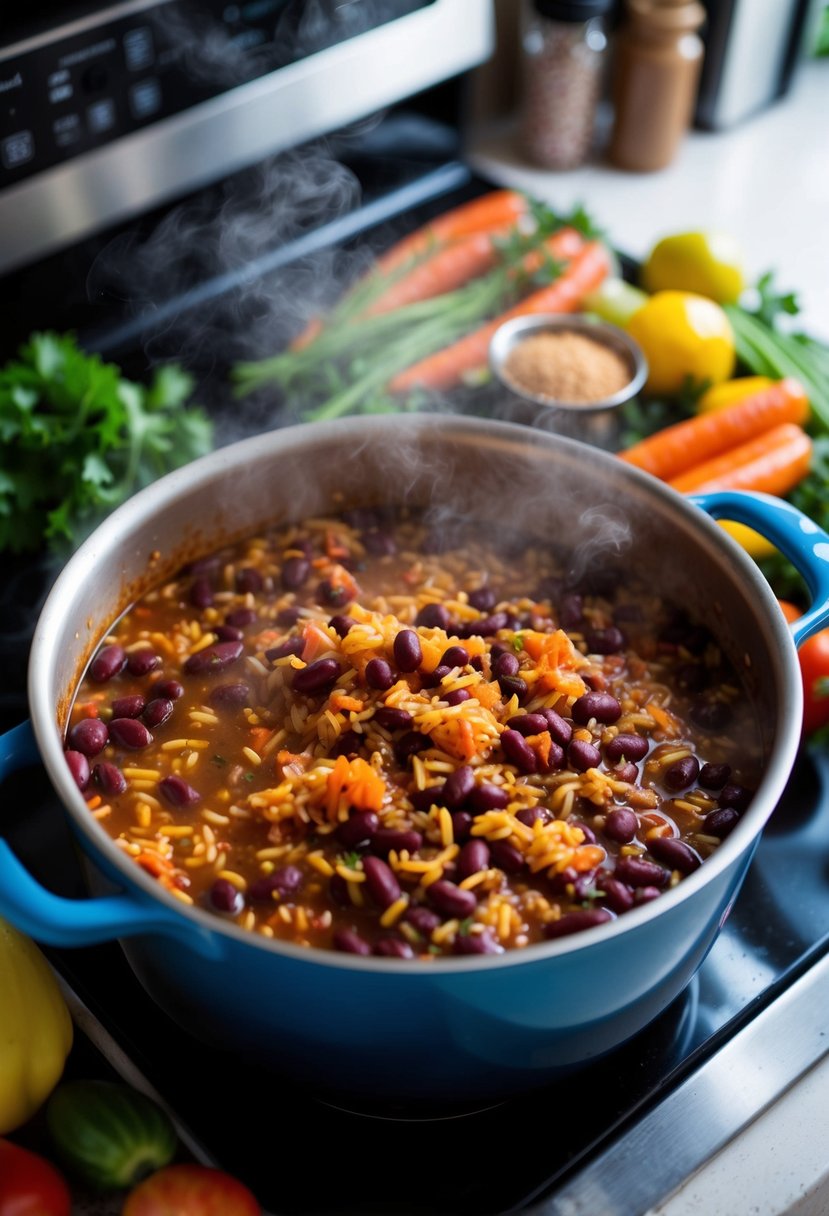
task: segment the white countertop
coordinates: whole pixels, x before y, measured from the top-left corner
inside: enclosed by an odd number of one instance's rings
[[[572,172],[551,172],[532,168],[521,156],[510,120],[487,125],[470,133],[467,156],[474,168],[496,183],[518,187],[563,210],[580,202],[608,232],[617,248],[641,258],[660,235],[690,230],[719,229],[736,236],[743,248],[747,273],[752,280],[768,269],[776,270],[778,287],[798,292],[803,328],[829,340],[829,59],[807,61],[801,65],[790,93],[775,105],[725,132],[690,131],[672,164],[657,173],[641,174],[621,171],[601,162],[600,156]]]

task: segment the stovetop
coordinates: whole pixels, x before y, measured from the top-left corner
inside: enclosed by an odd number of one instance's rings
[[[325,1104],[281,1076],[253,1070],[232,1055],[206,1049],[154,1005],[132,973],[117,943],[74,951],[48,949],[51,961],[118,1050],[163,1098],[206,1157],[249,1183],[268,1213],[477,1215],[516,1212],[541,1204],[720,1050],[829,951],[829,754],[804,748],[764,833],[741,892],[718,939],[688,989],[654,1023],[609,1057],[559,1082],[481,1111],[439,1109],[416,1117],[404,1109],[351,1109]],[[44,771],[34,769],[16,774],[5,784],[1,830],[38,879],[58,894],[82,899],[86,889],[73,838]],[[484,188],[460,163],[436,163],[408,176],[399,193],[381,191],[359,214],[341,216],[325,238],[311,233],[297,240],[323,249],[326,241],[360,241],[401,230],[423,218],[423,208],[441,209]],[[48,558],[5,560],[0,596],[0,659],[5,675],[0,697],[0,729],[7,729],[26,718],[26,663],[32,625],[57,568]],[[206,311],[215,319],[215,303],[241,297],[255,273],[250,265],[222,283],[204,282],[192,293],[169,300],[166,314],[154,317],[167,345],[174,345],[179,319]],[[141,365],[150,317],[124,309],[106,325],[90,324],[90,344],[128,368]],[[273,247],[255,272],[265,278],[290,262],[291,250]],[[209,365],[199,387],[210,389]]]

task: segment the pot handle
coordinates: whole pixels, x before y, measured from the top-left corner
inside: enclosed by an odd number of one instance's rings
[[[211,958],[218,955],[216,939],[200,926],[180,917],[162,903],[134,892],[77,900],[57,896],[39,884],[15,855],[6,841],[0,839],[0,914],[21,931],[43,944],[61,947],[84,946],[138,934],[157,933],[178,939],[188,947]],[[39,763],[39,755],[31,723],[26,721],[0,736],[0,780],[18,769]]]
[[[810,608],[789,627],[796,647],[829,623],[829,535],[803,513],[786,501],[761,492],[723,491],[688,496],[690,500],[714,519],[727,519],[748,525],[774,544],[793,564],[806,583],[812,599]]]

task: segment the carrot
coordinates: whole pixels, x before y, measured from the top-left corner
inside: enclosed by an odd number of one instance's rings
[[[585,295],[599,285],[610,271],[610,257],[603,245],[595,240],[584,244],[559,277],[549,285],[526,297],[522,301],[464,337],[419,361],[393,377],[388,386],[392,393],[408,392],[418,387],[434,390],[449,390],[461,383],[464,377],[486,366],[490,339],[502,323],[517,316],[547,313],[566,313],[576,311]]]
[[[803,387],[796,379],[781,380],[718,411],[702,414],[668,427],[619,453],[621,459],[667,481],[782,423],[792,423],[802,426],[809,417],[809,401]]]
[[[789,422],[772,428],[670,480],[668,484],[682,493],[740,489],[763,492],[779,496],[785,495],[805,476],[809,469],[813,444],[811,439],[801,427]]]
[[[488,192],[444,213],[402,238],[376,259],[374,270],[385,274],[435,247],[477,233],[487,233],[514,223],[528,211],[528,204],[525,196],[514,190],[502,189]]]

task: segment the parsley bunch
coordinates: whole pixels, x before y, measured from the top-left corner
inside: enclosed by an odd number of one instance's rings
[[[80,349],[72,335],[35,334],[14,359],[0,369],[0,551],[33,552],[46,548],[61,553],[79,543],[110,510],[161,475],[209,451],[214,441],[212,424],[201,408],[183,405],[192,392],[193,379],[176,364],[159,367],[148,387],[123,378],[118,367]]]

